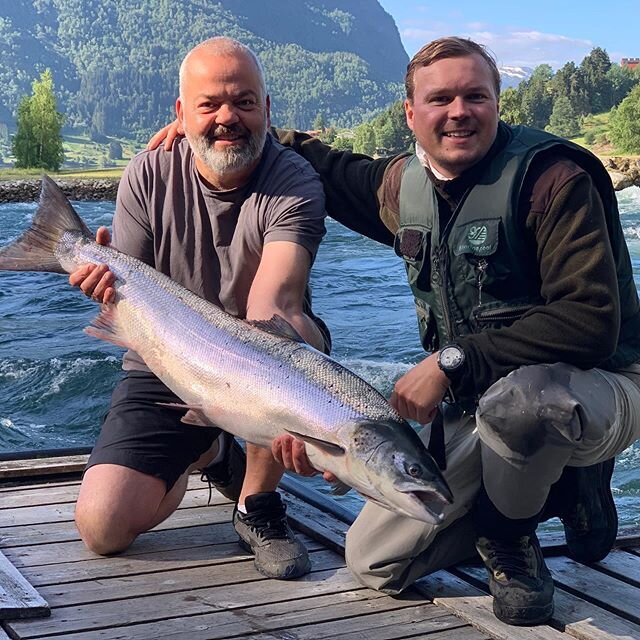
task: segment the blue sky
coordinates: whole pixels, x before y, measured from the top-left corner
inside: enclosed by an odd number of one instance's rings
[[[456,0],[452,2],[416,0],[378,0],[384,9],[393,16],[408,54],[412,56],[423,44],[437,37],[448,35],[457,35],[469,37],[487,46],[495,55],[500,65],[513,65],[534,67],[545,62],[556,69],[569,60],[579,63],[596,45],[607,51],[612,61],[619,62],[621,57],[640,57],[640,3],[636,0],[617,0],[610,3],[592,0],[577,2],[570,0],[537,0],[533,2],[494,2],[487,0]]]

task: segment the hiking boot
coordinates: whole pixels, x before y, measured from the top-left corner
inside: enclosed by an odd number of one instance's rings
[[[243,449],[232,435],[222,431],[217,439],[223,458],[201,469],[201,480],[209,483],[210,491],[212,486],[228,499],[237,503],[241,492],[246,469],[246,456]]]
[[[493,540],[483,537],[477,538],[476,547],[489,574],[489,583],[490,591],[493,596],[493,610],[498,619],[508,624],[521,626],[541,624],[549,619],[553,612],[553,597],[554,587],[550,572],[546,566],[537,537],[533,534],[510,540]]]
[[[259,572],[270,578],[285,579],[297,578],[309,572],[311,565],[308,553],[304,545],[298,540],[288,524],[286,516],[286,509],[278,492],[265,492],[248,496],[245,502],[247,514],[234,510],[233,523],[238,536],[240,545],[255,556],[254,563]]]
[[[576,561],[589,564],[602,560],[612,549],[617,536],[618,516],[611,489],[611,480],[616,459],[612,458],[606,461],[586,467],[566,467],[562,476],[566,475],[569,483],[571,499],[561,511],[560,516],[563,523],[568,550],[567,555]]]

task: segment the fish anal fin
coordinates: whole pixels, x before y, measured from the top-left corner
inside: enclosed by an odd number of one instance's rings
[[[197,405],[190,405],[178,403],[159,403],[156,405],[166,407],[178,411],[182,411],[186,410],[186,414],[181,418],[181,422],[192,426],[211,427],[217,427],[205,414],[201,406]]]
[[[298,342],[305,343],[304,339],[292,325],[280,315],[274,314],[270,320],[247,320],[246,322],[252,326],[264,331],[280,337],[285,337]]]
[[[118,327],[116,310],[114,304],[102,304],[99,315],[93,319],[92,324],[83,330],[86,334],[111,343],[123,348],[128,349],[132,348],[125,336],[123,336]]]
[[[334,456],[341,456],[345,455],[345,451],[343,447],[330,442],[299,433],[291,430],[285,430],[291,435],[307,443],[320,449],[327,454]]]

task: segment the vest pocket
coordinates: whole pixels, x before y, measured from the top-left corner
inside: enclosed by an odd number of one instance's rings
[[[431,291],[431,264],[430,253],[431,231],[423,227],[401,227],[396,234],[394,241],[394,252],[404,260],[409,284],[416,287],[422,291]]]
[[[539,305],[533,303],[529,300],[516,301],[509,302],[499,302],[495,301],[475,307],[472,312],[471,324],[474,332],[479,332],[488,329],[498,329],[509,326],[521,318],[529,311]]]

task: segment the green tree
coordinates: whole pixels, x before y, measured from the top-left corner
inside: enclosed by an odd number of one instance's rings
[[[520,85],[522,88],[522,99],[521,106],[523,119],[523,123],[543,130],[547,124],[553,108],[553,96],[550,82],[553,76],[552,68],[547,64],[543,64],[536,67],[533,72],[531,77]]]
[[[612,106],[616,106],[624,99],[634,86],[640,83],[640,77],[627,67],[616,64],[612,65],[607,74],[611,90],[611,100]]]
[[[507,123],[513,125],[524,124],[524,116],[522,108],[522,92],[515,88],[507,88],[500,94],[500,117]]]
[[[573,108],[569,98],[565,96],[559,96],[554,103],[552,112],[546,130],[559,136],[569,138],[578,134],[580,129],[579,119]]]
[[[356,128],[354,136],[353,148],[354,152],[373,156],[376,148],[376,139],[374,129],[369,123],[363,123]]]
[[[623,152],[634,153],[640,153],[640,86],[638,84],[620,104],[618,107],[612,110],[609,121],[610,129],[610,137],[613,144]]]
[[[338,135],[335,139],[332,145],[334,149],[340,150],[344,150],[353,151],[354,142],[353,138],[351,138],[344,136]]]
[[[34,167],[54,171],[58,170],[63,160],[63,144],[61,134],[61,128],[65,117],[57,111],[51,72],[47,70],[41,74],[40,79],[33,82],[31,96],[23,98],[18,106],[17,123],[17,131],[14,137],[12,149],[16,159],[16,167],[23,168]]]
[[[611,100],[611,88],[609,79],[607,75],[611,67],[611,61],[606,51],[600,47],[596,47],[581,61],[580,68],[584,74],[588,93],[590,100],[590,113],[598,113],[603,111],[607,111],[613,106]]]
[[[325,123],[323,115],[320,111],[316,116],[313,122],[312,129],[317,131],[324,132],[326,126]]]

